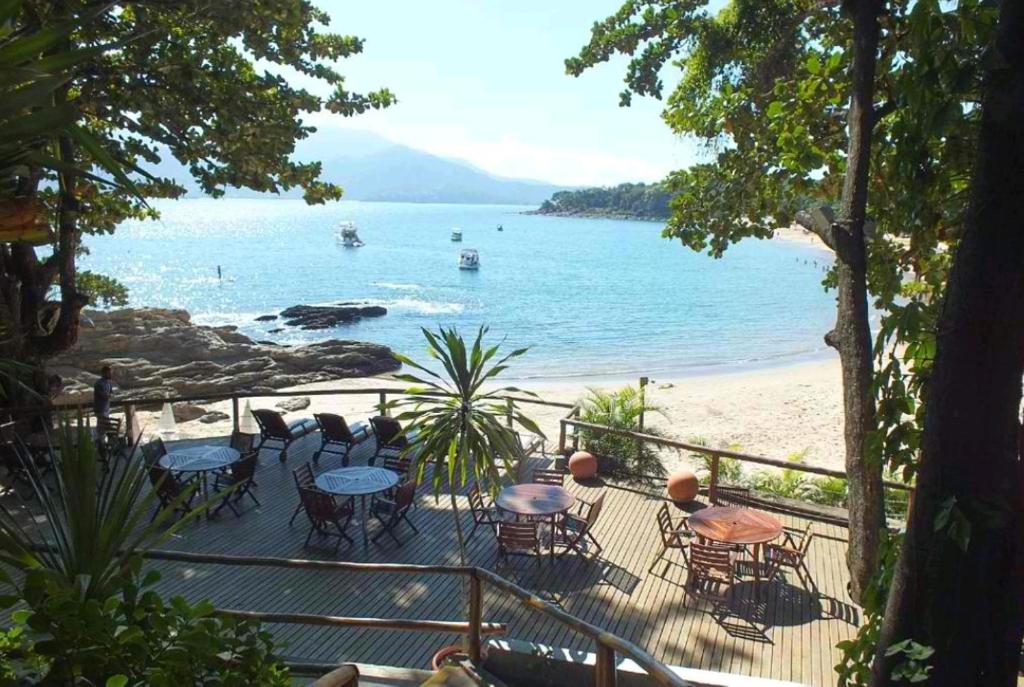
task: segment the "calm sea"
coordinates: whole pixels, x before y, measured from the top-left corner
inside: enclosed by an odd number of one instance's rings
[[[834,321],[834,299],[820,285],[829,255],[812,247],[776,241],[746,241],[729,249],[725,258],[716,261],[660,237],[661,225],[647,222],[526,216],[523,207],[347,202],[312,208],[297,200],[202,199],[158,203],[160,222],[126,222],[113,236],[89,237],[85,267],[115,276],[129,287],[131,305],[185,308],[202,324],[232,324],[256,338],[294,344],[328,338],[349,338],[383,343],[419,359],[425,349],[419,328],[454,324],[469,334],[480,324],[490,325],[493,338],[532,348],[509,376],[527,378],[666,376],[798,362],[824,354],[822,335]],[[267,333],[281,324],[254,322],[254,318],[293,305],[357,300],[387,306],[389,315],[325,331]],[[335,239],[335,226],[342,220],[354,220],[366,245],[358,249],[343,248]],[[482,260],[478,273],[457,269],[460,248],[477,248]],[[452,227],[463,229],[462,244],[449,241]]]

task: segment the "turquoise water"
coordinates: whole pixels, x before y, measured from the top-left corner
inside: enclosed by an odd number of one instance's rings
[[[731,248],[724,259],[714,260],[661,238],[659,223],[527,216],[520,207],[347,202],[312,208],[297,200],[206,199],[159,203],[160,222],[127,222],[112,236],[90,237],[84,267],[119,277],[130,289],[131,305],[185,308],[202,324],[233,324],[253,337],[291,343],[342,337],[378,342],[419,358],[424,348],[419,328],[453,324],[467,332],[481,324],[489,324],[494,338],[532,349],[515,367],[513,378],[679,375],[743,366],[772,366],[823,355],[822,335],[834,321],[834,298],[820,287],[828,254],[812,247],[777,241],[747,241]],[[293,305],[365,300],[387,306],[389,315],[326,331],[267,333],[281,324],[253,322],[254,318]],[[333,229],[340,220],[355,220],[365,247],[348,250],[336,242]],[[478,248],[482,267],[477,273],[457,269],[459,248]],[[463,229],[462,244],[449,241],[452,227]]]

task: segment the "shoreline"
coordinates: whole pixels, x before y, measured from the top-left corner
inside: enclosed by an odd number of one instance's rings
[[[661,410],[648,413],[646,426],[669,437],[684,440],[700,438],[717,447],[731,447],[749,453],[780,459],[802,452],[805,464],[843,469],[842,398],[838,358],[832,358],[752,370],[735,370],[683,377],[662,376],[653,380],[646,389],[647,401]],[[572,380],[515,380],[511,378],[494,386],[514,386],[548,401],[575,403],[585,396],[588,387],[610,390],[628,383],[637,385],[638,379]],[[309,407],[284,414],[289,421],[321,412],[339,413],[349,422],[364,421],[376,413],[376,393],[310,397]],[[302,397],[304,391],[316,389],[337,389],[354,390],[405,386],[388,375],[316,383],[281,389]],[[566,409],[525,402],[523,412],[537,422],[548,437],[549,448],[557,441],[560,418],[566,414]],[[225,436],[231,432],[230,419],[207,424],[196,421],[178,423],[177,439]],[[681,465],[695,466],[693,461],[679,451],[662,451],[663,462],[669,472]],[[156,432],[160,413],[138,413],[145,433]],[[281,398],[251,398],[252,408],[274,408]],[[203,405],[208,409],[231,414],[230,401]]]

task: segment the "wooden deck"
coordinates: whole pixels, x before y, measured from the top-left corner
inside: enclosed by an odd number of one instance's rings
[[[649,574],[647,569],[660,547],[654,515],[662,498],[613,483],[585,486],[567,480],[567,488],[588,501],[604,490],[607,501],[595,533],[604,547],[604,554],[592,563],[570,555],[553,562],[513,557],[511,565],[497,564],[495,538],[489,529],[479,528],[469,547],[470,562],[491,569],[563,607],[567,611],[634,642],[668,664],[817,685],[834,684],[835,644],[855,634],[861,613],[846,596],[845,529],[816,524],[817,537],[810,549],[810,568],[822,595],[815,599],[795,578],[764,585],[756,603],[752,581],[737,583],[729,608],[714,614],[709,604],[691,599],[684,592],[685,569],[674,551]],[[192,599],[209,598],[219,607],[259,611],[448,620],[463,620],[463,596],[459,579],[434,575],[415,577],[386,574],[365,575],[161,562],[152,564],[163,570],[162,590]],[[247,502],[239,519],[226,509],[215,519],[190,525],[164,547],[197,552],[372,562],[459,564],[456,537],[447,496],[438,501],[422,486],[412,518],[421,534],[403,529],[401,548],[387,538],[363,548],[356,520],[348,530],[358,543],[332,554],[333,540],[322,543],[325,548],[302,548],[308,525],[302,516],[287,524],[298,501],[290,470],[309,459],[320,439],[314,434],[291,446],[286,466],[270,451],[263,451],[257,476],[260,507]],[[426,666],[435,650],[458,639],[453,635],[341,629],[298,625],[271,626],[286,655],[314,661],[355,661],[418,668]],[[508,623],[510,637],[592,652],[589,642],[542,615],[530,611],[493,591],[485,595],[483,620]],[[367,462],[371,440],[354,452],[353,465]],[[325,456],[319,470],[341,466],[338,457]],[[471,522],[465,498],[459,497],[464,524]],[[786,526],[803,527],[803,522],[784,516]]]

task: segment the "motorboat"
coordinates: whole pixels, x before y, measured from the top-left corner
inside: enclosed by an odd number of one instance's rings
[[[458,228],[453,228],[451,234],[451,241],[456,242],[461,242],[463,238],[462,230]]]
[[[503,230],[503,225],[499,224],[497,227],[497,231],[502,232]]]
[[[350,248],[355,248],[364,246],[364,242],[358,236],[356,224],[351,221],[345,221],[340,223],[337,229],[336,236],[337,240],[344,246]]]
[[[479,255],[477,249],[465,249],[461,251],[459,259],[459,268],[465,270],[478,270],[480,265]]]

